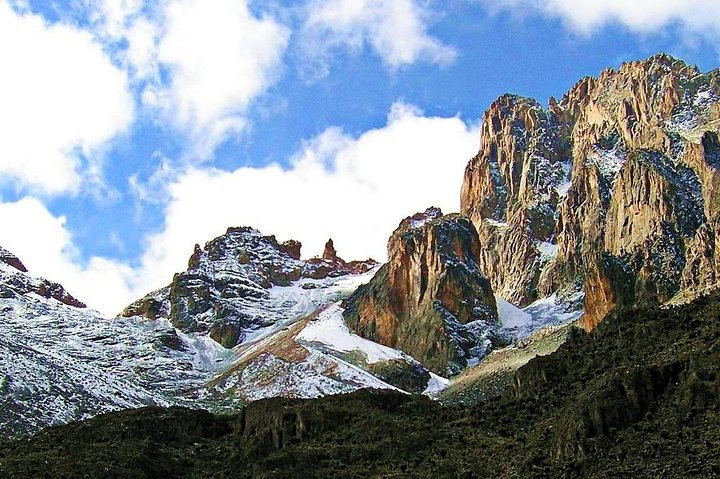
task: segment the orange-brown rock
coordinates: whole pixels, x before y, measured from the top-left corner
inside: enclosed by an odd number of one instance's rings
[[[531,100],[502,96],[485,114],[480,153],[468,163],[461,196],[462,212],[470,216],[478,230],[482,244],[491,247],[481,255],[480,266],[499,294],[522,306],[541,296],[583,288],[586,293],[585,326],[592,327],[613,307],[642,303],[662,303],[678,295],[693,296],[701,291],[719,286],[715,271],[720,263],[720,250],[714,246],[720,211],[720,70],[707,73],[661,53],[644,61],[623,64],[618,70],[606,69],[598,78],[584,77],[559,101],[552,100],[547,111]]]
[[[361,336],[408,353],[430,369],[440,374],[455,374],[472,358],[484,355],[493,338],[494,327],[497,323],[497,309],[492,289],[486,278],[480,273],[477,263],[481,248],[476,230],[468,219],[460,215],[443,216],[439,209],[432,208],[403,220],[388,241],[388,261],[368,284],[360,287],[345,303],[345,318],[349,326]]]
[[[324,249],[322,257],[324,259],[333,262],[337,262],[339,259],[333,243],[333,241],[330,237],[326,243]]]
[[[562,196],[557,191],[569,180],[570,170],[568,142],[563,142],[562,134],[565,130],[557,115],[551,111],[546,111],[534,100],[511,95],[503,95],[493,103],[485,114],[481,134],[481,150],[467,165],[461,195],[461,212],[470,217],[477,229],[484,248],[479,258],[480,267],[490,280],[495,291],[510,301],[524,306],[538,297],[538,284],[542,265],[551,258],[542,255],[536,244],[553,240],[558,204]]]

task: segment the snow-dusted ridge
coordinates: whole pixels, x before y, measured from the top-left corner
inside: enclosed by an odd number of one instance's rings
[[[252,319],[235,347],[225,348],[210,337],[208,332],[177,329],[169,319],[169,287],[146,296],[162,305],[155,320],[140,315],[107,319],[94,311],[65,304],[63,287],[32,276],[3,260],[0,264],[0,438],[33,433],[45,427],[83,419],[106,412],[149,405],[169,406],[174,404],[212,409],[234,408],[247,401],[276,396],[308,398],[374,388],[423,393],[435,398],[450,382],[432,373],[407,354],[354,335],[344,323],[341,300],[372,278],[377,268],[362,274],[349,274],[318,279],[302,278],[282,286],[264,285],[253,269],[233,263],[229,255],[214,263],[198,263],[211,278],[227,277],[259,291],[233,299],[233,308]],[[510,335],[521,338],[543,325],[570,320],[577,314],[553,298],[520,310],[497,298],[504,330]],[[258,254],[273,261],[275,252],[262,250]],[[55,296],[46,293],[50,285]],[[285,265],[274,264],[281,271]]]
[[[352,345],[372,355],[372,360],[397,359],[412,360],[401,353],[352,335],[344,326],[339,301],[373,276],[374,272],[316,280],[302,279],[287,286],[273,286],[261,297],[246,303],[247,313],[270,319],[247,332],[246,340],[234,348],[227,350],[204,333],[184,332],[163,318],[152,320],[137,316],[108,319],[91,310],[73,307],[16,287],[34,279],[3,262],[0,266],[0,284],[8,287],[0,301],[0,437],[11,437],[35,432],[45,427],[83,419],[106,412],[150,405],[168,406],[173,404],[209,408],[235,407],[242,402],[273,396],[310,397],[347,392],[362,388],[396,388],[362,367],[365,363]],[[307,318],[326,305],[331,305],[319,313],[317,322]],[[293,354],[276,354],[278,345]],[[243,366],[241,375],[232,375],[239,363]],[[294,342],[293,333],[303,333],[303,339]],[[332,325],[330,332],[323,325]]]

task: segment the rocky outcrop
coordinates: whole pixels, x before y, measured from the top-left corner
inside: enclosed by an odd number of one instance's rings
[[[370,271],[380,265],[376,261],[371,258],[363,261],[355,261],[347,262],[339,256],[335,248],[333,240],[331,238],[326,242],[322,256],[308,259],[304,271],[304,276],[313,279],[320,279],[328,277],[336,277],[351,274],[362,274]]]
[[[0,264],[5,266],[0,268],[0,298],[11,298],[32,293],[47,299],[53,299],[66,305],[78,308],[86,308],[86,305],[68,293],[62,285],[42,278],[38,278],[30,276],[27,269],[19,258],[4,248],[0,247]]]
[[[461,211],[472,220],[477,229],[484,248],[479,257],[479,266],[491,281],[495,291],[513,303],[525,305],[537,298],[541,267],[550,259],[537,245],[553,240],[558,207],[570,175],[570,156],[565,125],[559,117],[551,111],[546,111],[534,100],[511,95],[504,95],[492,104],[484,116],[481,132],[481,150],[467,165],[461,195]]]
[[[332,262],[338,261],[338,256],[334,246],[333,240],[331,238],[326,242],[323,254],[321,258]]]
[[[229,228],[225,234],[205,244],[204,248],[196,244],[188,263],[188,270],[175,275],[171,284],[146,296],[128,306],[120,315],[127,317],[142,316],[152,319],[168,318],[174,326],[186,332],[208,332],[210,337],[225,347],[230,348],[243,341],[249,328],[255,329],[271,324],[273,320],[257,308],[257,303],[268,298],[268,289],[274,286],[286,286],[303,278],[318,279],[367,272],[377,265],[373,260],[347,263],[336,256],[334,261],[318,258],[306,261],[300,259],[301,242],[292,240],[281,243],[273,236],[266,236],[251,227]]]
[[[497,309],[492,289],[488,281],[480,272],[477,262],[481,249],[476,230],[468,219],[460,215],[444,215],[438,208],[430,208],[424,212],[404,219],[388,241],[388,261],[368,284],[361,286],[345,303],[345,319],[349,327],[361,336],[387,346],[402,350],[420,361],[428,368],[440,374],[456,373],[472,359],[483,356],[493,339],[493,329],[497,322]]]
[[[661,53],[645,61],[625,63],[617,70],[607,69],[597,78],[583,78],[559,101],[552,100],[546,110],[532,100],[506,95],[493,103],[484,118],[480,152],[466,167],[461,199],[462,212],[472,218],[483,244],[489,246],[479,261],[481,271],[487,275],[497,292],[516,304],[525,305],[542,296],[584,288],[586,295],[585,326],[594,327],[610,309],[636,304],[662,303],[679,296],[691,297],[719,285],[715,272],[720,252],[715,246],[720,204],[720,144],[717,133],[720,126],[720,71],[705,73]]]
[[[29,272],[20,259],[12,253],[4,248],[0,247],[0,262],[8,265],[14,268],[23,273]]]

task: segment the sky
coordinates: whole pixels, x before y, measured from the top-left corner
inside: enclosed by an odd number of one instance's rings
[[[664,51],[708,71],[717,68],[720,57],[720,1],[709,0],[311,0],[0,0],[0,244],[20,257],[33,274],[63,283],[72,294],[106,315],[114,315],[133,300],[169,283],[174,273],[184,270],[195,243],[203,244],[234,226],[252,226],[281,240],[300,239],[305,258],[320,254],[327,238],[332,237],[339,254],[347,259],[385,258],[387,239],[401,219],[434,204],[447,212],[457,211],[464,166],[480,147],[479,128],[484,110],[500,95],[507,92],[532,97],[546,105],[550,95],[559,98],[580,78]]]

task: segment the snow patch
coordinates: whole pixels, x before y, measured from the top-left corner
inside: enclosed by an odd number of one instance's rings
[[[497,228],[507,228],[508,226],[507,222],[502,222],[489,218],[485,218],[485,222],[486,222],[490,225]]]
[[[601,174],[606,178],[615,178],[626,161],[627,157],[627,153],[617,144],[612,150],[607,150],[599,148],[595,148],[594,152],[587,159],[597,166]]]
[[[556,257],[559,250],[559,245],[547,242],[539,242],[536,246],[541,255],[541,260],[550,260]]]
[[[499,314],[503,329],[519,339],[523,339],[542,329],[552,326],[558,326],[574,322],[583,315],[582,303],[584,292],[578,292],[562,298],[557,293],[536,301],[528,306],[521,309],[496,296]]]
[[[499,318],[502,324],[504,329],[512,329],[522,327],[530,323],[532,318],[530,314],[515,306],[496,295],[496,300]]]
[[[557,186],[556,190],[559,196],[563,198],[567,196],[570,189],[572,185],[572,181],[569,180],[562,183]]]
[[[403,354],[396,350],[365,339],[352,333],[344,322],[342,314],[343,310],[337,303],[330,306],[320,313],[316,319],[312,321],[297,335],[296,339],[302,342],[313,343],[320,343],[337,352],[351,352],[356,351],[362,353],[369,364],[395,359],[404,359]]]
[[[447,388],[450,383],[450,380],[442,377],[434,373],[430,372],[431,377],[426,388],[421,394],[427,395],[433,397],[438,395],[442,391]]]

